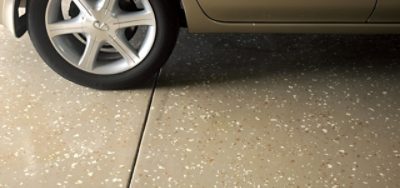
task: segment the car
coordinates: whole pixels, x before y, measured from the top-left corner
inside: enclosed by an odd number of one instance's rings
[[[198,33],[225,33],[229,32],[252,33],[400,33],[400,0],[253,0],[122,0],[26,0],[0,0],[0,24],[4,25],[15,37],[21,37],[27,31],[36,50],[46,63],[56,72],[67,79],[81,85],[97,89],[111,90],[132,88],[145,83],[156,74],[168,59],[174,48],[181,27],[187,27],[189,32]]]

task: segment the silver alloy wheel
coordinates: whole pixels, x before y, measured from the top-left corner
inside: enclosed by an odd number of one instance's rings
[[[62,15],[62,7],[65,0],[49,0],[46,12],[46,27],[48,35],[52,44],[60,55],[68,62],[79,69],[93,74],[104,75],[109,75],[121,73],[130,70],[142,62],[150,52],[155,41],[156,33],[156,18],[149,0],[144,0],[134,1],[139,3],[142,9],[134,12],[128,12],[121,10],[118,4],[118,0],[71,0],[79,8],[79,15],[69,19],[64,19]],[[144,26],[144,36],[140,38],[141,42],[129,40],[125,33],[125,28],[140,27]],[[100,50],[105,46],[111,46],[118,53],[111,58],[100,58],[109,54]],[[85,42],[75,42],[78,34],[84,36]]]

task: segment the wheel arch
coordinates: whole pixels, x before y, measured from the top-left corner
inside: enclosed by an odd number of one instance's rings
[[[182,27],[186,27],[188,26],[186,17],[187,15],[184,9],[183,1],[185,0],[175,0],[175,5],[177,8],[179,12],[178,14],[179,18],[180,26]]]

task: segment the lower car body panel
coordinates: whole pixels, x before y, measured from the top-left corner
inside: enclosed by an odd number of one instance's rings
[[[229,22],[255,22],[294,23],[302,22],[315,23],[339,22],[344,23],[348,22],[352,23],[357,22],[365,22],[369,17],[373,11],[377,0],[294,0],[250,0],[196,0],[206,15],[215,20]]]
[[[399,23],[400,21],[400,1],[398,0],[379,0],[376,8],[374,12],[369,21],[371,22],[390,23],[396,22]]]
[[[371,33],[369,34],[378,33],[400,33],[400,23],[250,23],[246,22],[240,23],[216,21],[210,18],[205,14],[196,0],[183,0],[182,2],[184,7],[189,31],[197,33],[222,33],[226,32],[255,33]]]

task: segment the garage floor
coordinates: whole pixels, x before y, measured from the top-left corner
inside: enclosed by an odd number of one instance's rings
[[[145,87],[137,90],[108,92],[83,88],[61,78],[45,66],[32,47],[27,35],[16,41],[4,28],[0,27],[0,132],[0,187],[206,187],[400,187],[400,35],[305,35],[217,34],[199,35],[182,32],[175,52],[159,77]]]

